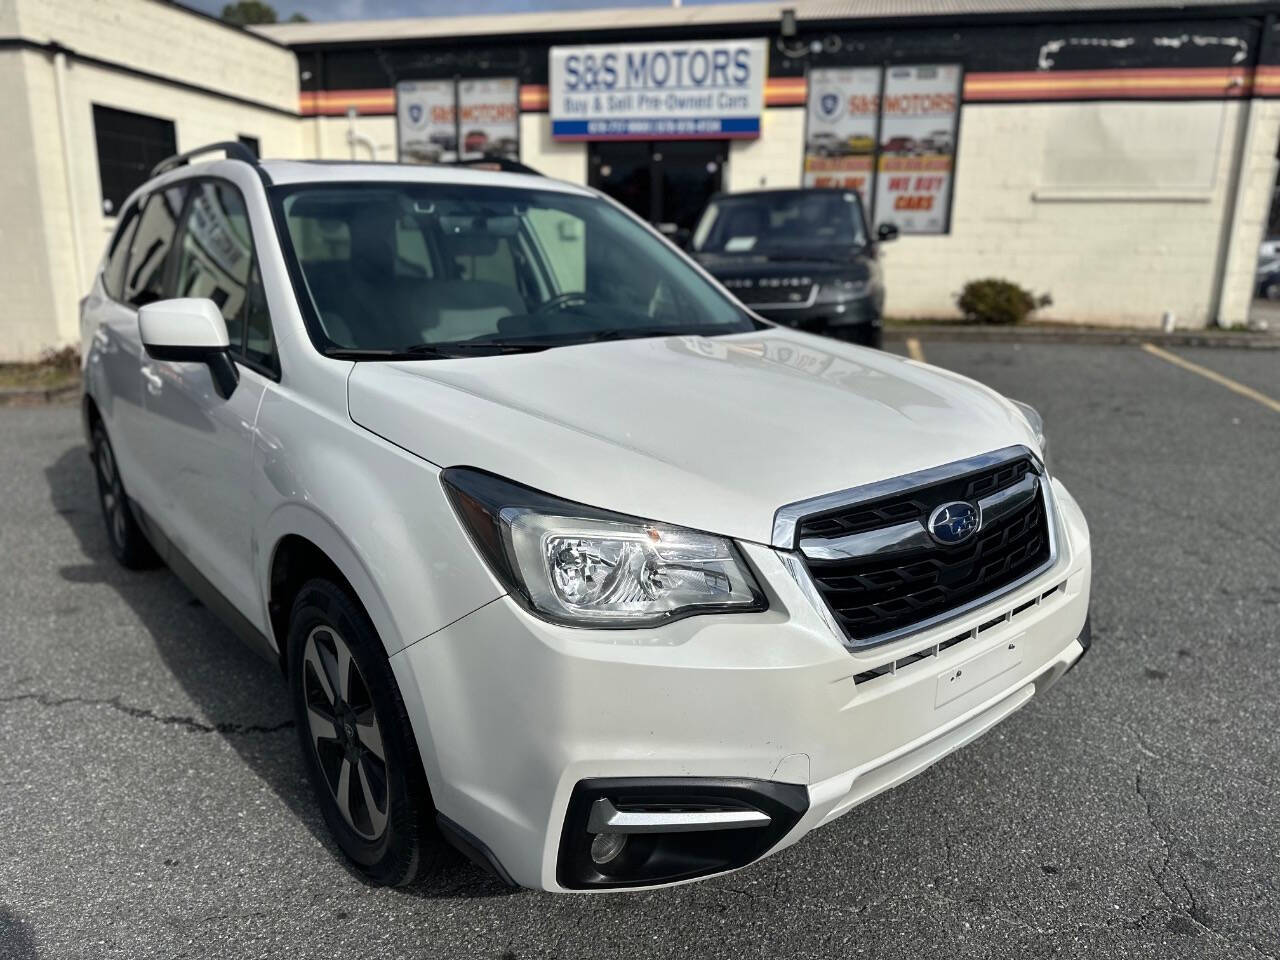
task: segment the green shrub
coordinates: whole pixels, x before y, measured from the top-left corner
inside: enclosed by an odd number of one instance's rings
[[[988,324],[1016,324],[1026,319],[1034,310],[1052,304],[1052,299],[1047,293],[1038,297],[1014,283],[1002,279],[989,278],[968,282],[957,298],[957,305],[968,322]]]

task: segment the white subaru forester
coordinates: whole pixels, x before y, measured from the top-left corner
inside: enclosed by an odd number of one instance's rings
[[[778,850],[977,737],[1057,681],[1089,648],[1090,537],[1078,504],[1047,470],[1042,423],[1033,410],[953,373],[764,323],[646,224],[593,190],[528,174],[443,167],[255,161],[228,143],[212,163],[173,158],[127,202],[84,308],[84,416],[112,551],[129,568],[163,559],[217,613],[285,672],[303,752],[326,820],[343,851],[375,882],[407,883],[450,841],[506,882],[556,891],[654,887],[735,870]]]

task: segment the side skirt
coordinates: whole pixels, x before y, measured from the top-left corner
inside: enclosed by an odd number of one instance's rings
[[[129,499],[129,505],[153,548],[170,569],[189,590],[251,649],[277,668],[281,667],[281,658],[272,641],[258,629],[208,580],[198,570],[161,530],[136,501]]]

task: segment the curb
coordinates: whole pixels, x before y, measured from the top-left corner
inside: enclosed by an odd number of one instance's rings
[[[81,387],[78,380],[64,385],[46,388],[0,388],[0,407],[28,407],[64,403],[79,396]]]
[[[900,342],[910,337],[918,337],[932,340],[983,343],[1046,343],[1100,345],[1138,345],[1149,343],[1164,346],[1220,347],[1254,349],[1280,349],[1280,337],[1275,334],[1206,330],[1165,332],[1160,330],[1122,329],[1079,329],[1023,327],[1003,328],[938,324],[913,324],[909,325],[886,325],[883,332],[886,340]]]

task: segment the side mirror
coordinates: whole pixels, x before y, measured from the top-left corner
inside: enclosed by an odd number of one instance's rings
[[[883,223],[877,229],[877,238],[879,242],[886,242],[894,240],[899,237],[899,230],[895,223]]]
[[[156,301],[139,308],[139,331],[144,350],[154,359],[163,361],[205,363],[209,368],[216,391],[224,399],[229,398],[238,383],[239,373],[229,353],[229,340],[224,318],[215,303],[207,298],[180,298]]]

